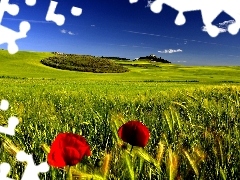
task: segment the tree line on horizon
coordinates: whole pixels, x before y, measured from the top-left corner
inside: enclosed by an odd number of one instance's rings
[[[156,61],[154,62],[168,63],[172,63],[169,61],[161,58],[161,57],[159,58],[154,55],[148,55],[150,56],[141,57],[134,59],[137,60],[135,59],[142,60],[140,59],[145,60],[147,60],[145,59],[152,61],[152,62]],[[131,59],[119,57],[111,56],[101,56],[100,58],[106,59],[119,60],[125,60],[130,61]],[[72,56],[77,54],[67,54],[59,52],[51,52],[56,55],[59,55]],[[99,57],[88,55],[81,55],[83,56],[94,57],[98,58]]]
[[[129,69],[118,64],[108,59],[86,55],[63,54],[58,53],[57,56],[49,57],[41,60],[41,63],[48,66],[59,69],[75,71],[87,72],[102,73],[120,73],[127,72],[130,70]]]
[[[170,61],[160,58],[162,57],[159,58],[154,55],[150,55],[150,56],[141,57],[137,60],[145,59],[149,59],[148,60],[157,62],[166,63],[172,63]]]

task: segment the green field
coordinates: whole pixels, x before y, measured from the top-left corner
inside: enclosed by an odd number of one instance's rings
[[[153,63],[141,61],[132,62],[122,61],[114,61],[130,69],[130,72],[122,73],[101,73],[78,72],[55,69],[41,64],[40,60],[54,55],[50,53],[26,52],[19,52],[14,55],[9,55],[7,51],[1,50],[0,55],[0,99],[7,99],[11,105],[8,111],[0,111],[0,125],[7,124],[7,119],[13,115],[18,117],[21,122],[17,127],[15,136],[11,136],[0,134],[1,142],[1,162],[9,162],[11,166],[9,177],[19,180],[24,170],[24,165],[16,160],[14,156],[16,152],[15,147],[33,155],[36,164],[46,160],[47,153],[42,147],[43,143],[49,146],[59,132],[73,132],[84,136],[91,146],[92,156],[83,159],[75,168],[81,172],[82,179],[89,177],[107,179],[217,179],[237,179],[240,175],[240,134],[239,129],[240,89],[239,85],[240,79],[240,66],[186,66],[170,64]],[[121,149],[121,141],[116,135],[116,131],[123,123],[132,119],[137,119],[145,124],[149,128],[151,135],[148,145],[143,149],[135,147],[130,154],[130,144],[127,150]],[[39,175],[40,179],[66,179],[66,172],[62,169],[56,169],[51,167],[50,171]],[[110,153],[109,167],[106,164],[106,153]]]
[[[0,72],[0,76],[5,76],[21,78],[36,79],[44,79],[64,80],[68,79],[79,81],[83,80],[86,81],[91,80],[102,81],[135,81],[139,82],[146,81],[187,81],[195,80],[200,82],[198,83],[218,83],[228,81],[238,83],[240,82],[240,67],[236,66],[212,66],[214,67],[206,66],[186,66],[169,64],[153,63],[152,64],[146,61],[127,62],[125,61],[115,61],[119,63],[127,66],[132,71],[125,73],[113,73],[103,74],[85,73],[70,71],[55,69],[41,64],[40,61],[42,59],[54,55],[50,53],[24,52],[19,52],[14,55],[9,55],[7,51],[0,51],[1,60],[0,63],[1,70]],[[144,65],[147,67],[139,67],[129,66],[133,64]]]

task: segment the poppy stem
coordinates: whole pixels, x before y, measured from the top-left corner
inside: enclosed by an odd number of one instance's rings
[[[133,147],[132,145],[130,152],[131,154]]]
[[[68,167],[67,176],[67,180],[72,180],[72,177],[71,166]]]

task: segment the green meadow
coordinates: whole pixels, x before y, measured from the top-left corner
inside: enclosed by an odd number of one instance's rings
[[[7,162],[12,166],[8,176],[16,180],[20,180],[26,164],[16,161],[15,155],[20,149],[29,154],[33,154],[33,158],[36,164],[46,161],[48,150],[56,135],[62,132],[73,132],[84,136],[91,147],[92,155],[83,159],[79,164],[73,167],[73,179],[147,179],[237,179],[240,175],[240,112],[240,66],[186,66],[173,64],[151,63],[147,61],[115,61],[131,71],[123,73],[100,73],[80,72],[56,69],[41,64],[40,60],[54,55],[47,52],[19,52],[12,56],[6,51],[0,50],[0,100],[5,99],[11,104],[7,111],[0,111],[0,125],[6,125],[8,117],[13,116],[19,117],[20,122],[16,129],[15,136],[0,134],[0,151],[1,157],[0,162]],[[151,134],[149,142],[145,148],[134,147],[130,153],[131,146],[127,144],[127,149],[122,146],[123,142],[116,134],[119,127],[124,123],[135,118],[142,122],[148,127]],[[39,174],[40,179],[49,180],[66,179],[67,169],[58,169],[51,167],[48,172]]]

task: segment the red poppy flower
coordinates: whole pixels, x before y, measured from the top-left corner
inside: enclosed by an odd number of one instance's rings
[[[128,143],[133,146],[145,147],[147,145],[150,135],[150,133],[148,129],[145,125],[140,122],[136,120],[132,120],[124,124],[120,127],[118,131],[118,135],[123,141]]]
[[[68,165],[71,166],[75,165],[80,162],[85,155],[90,157],[91,153],[90,147],[84,137],[81,136],[76,134],[70,133],[59,133],[53,142],[50,149],[50,153],[49,153],[47,158],[48,160],[48,164],[55,167],[63,167]]]

